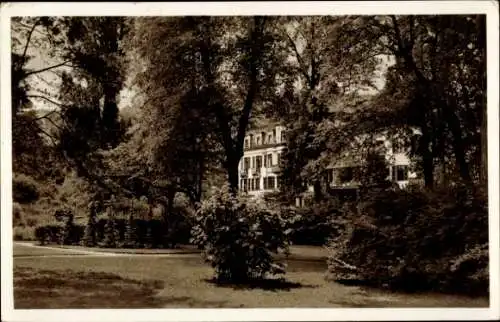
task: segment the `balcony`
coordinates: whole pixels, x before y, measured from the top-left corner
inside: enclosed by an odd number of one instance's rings
[[[245,178],[248,176],[248,171],[249,173],[248,169],[244,169],[240,171],[240,177]]]
[[[267,168],[273,173],[280,173],[282,171],[282,167],[279,165],[273,165]]]
[[[273,147],[284,145],[285,145],[285,142],[277,142],[276,140],[272,140],[270,141],[266,141],[263,143],[257,144],[255,143],[243,146],[245,151],[255,150]]]

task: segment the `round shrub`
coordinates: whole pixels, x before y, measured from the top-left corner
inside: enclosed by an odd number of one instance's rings
[[[20,203],[29,203],[37,200],[39,196],[39,191],[37,182],[31,177],[22,174],[14,175],[12,184],[13,200]]]
[[[215,193],[208,199],[204,201],[196,215],[195,224],[192,230],[192,242],[203,250],[203,255],[206,261],[210,263],[215,270],[215,276],[218,281],[225,281],[237,283],[255,279],[262,279],[269,275],[285,274],[285,265],[273,262],[273,255],[281,251],[288,252],[288,243],[285,223],[277,213],[267,210],[260,204],[248,202],[229,193],[226,186]]]

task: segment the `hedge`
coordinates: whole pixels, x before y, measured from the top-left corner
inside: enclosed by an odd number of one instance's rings
[[[186,224],[177,226],[177,229],[171,229],[161,220],[151,220],[133,219],[132,221],[125,219],[103,219],[98,220],[94,223],[93,232],[95,235],[95,246],[112,248],[116,247],[139,248],[147,247],[154,248],[168,248],[173,247],[177,244],[185,244],[189,243],[190,236],[190,227]],[[90,244],[85,242],[86,230],[89,234],[89,224],[85,225],[72,224],[72,226],[66,234],[66,238],[64,238],[65,229],[66,225],[58,224],[56,225],[46,225],[38,227],[35,231],[35,237],[40,244],[80,244],[90,246]],[[135,231],[130,235],[130,230]]]

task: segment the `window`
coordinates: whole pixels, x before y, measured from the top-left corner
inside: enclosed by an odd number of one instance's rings
[[[256,166],[256,161],[255,157],[256,156],[252,157],[252,159],[251,166],[253,170]]]
[[[250,167],[250,159],[249,157],[245,157],[244,160],[244,169],[245,171],[249,169]]]
[[[259,146],[261,145],[261,137],[257,136],[256,139],[256,145]]]
[[[243,191],[244,189],[243,190],[244,184],[244,179],[241,179],[240,182],[240,190]]]
[[[260,178],[255,178],[256,182],[255,180],[255,190],[260,190]]]
[[[257,156],[256,159],[256,168],[258,169],[262,168],[262,156]]]
[[[273,176],[269,176],[271,177],[264,177],[264,190],[276,189],[276,178]]]
[[[326,179],[328,184],[332,183],[333,181],[333,169],[327,169]]]
[[[275,182],[275,177],[268,177],[269,180],[268,185],[268,189],[274,189],[276,187]]]
[[[271,153],[267,155],[267,167],[271,167],[273,164],[272,158],[272,154]]]
[[[352,167],[344,167],[346,168],[341,168],[337,170],[339,171],[338,178],[340,183],[347,183],[353,181],[354,177],[354,172]]]
[[[273,129],[272,136],[273,143],[277,142],[276,141],[276,137],[277,137],[276,133],[276,129]]]
[[[281,141],[283,144],[286,140],[286,131],[282,131],[281,134]]]
[[[404,165],[399,165],[401,166],[394,166],[393,168],[392,175],[392,179],[395,181],[404,181],[408,180],[408,166]]]
[[[250,136],[250,140],[249,138],[250,144],[249,142],[251,148],[252,146],[253,148],[254,142],[254,137],[251,133]]]
[[[244,144],[245,148],[248,149],[249,147],[249,140],[247,139],[245,139]]]
[[[282,161],[282,154],[281,152],[277,154],[277,164],[280,165],[281,165]]]
[[[272,136],[270,133],[268,136],[268,142],[266,143],[270,144],[274,143],[272,141]]]

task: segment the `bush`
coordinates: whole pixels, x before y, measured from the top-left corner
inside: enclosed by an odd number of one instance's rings
[[[272,254],[277,253],[281,250],[288,252],[287,232],[283,221],[277,213],[268,211],[259,204],[247,202],[240,198],[232,196],[226,187],[216,192],[208,199],[203,202],[196,216],[195,225],[192,230],[192,242],[203,250],[203,255],[206,261],[210,263],[215,270],[216,279],[220,281],[243,282],[253,279],[265,278],[267,274],[276,275],[285,273],[284,266],[280,264],[274,263]]]
[[[480,274],[487,264],[487,251],[478,251],[487,245],[488,217],[486,197],[472,188],[461,187],[431,192],[416,189],[410,190],[380,190],[366,196],[365,201],[360,204],[360,214],[351,213],[343,234],[332,241],[329,263],[329,271],[334,279],[356,278],[377,285],[383,285],[399,289],[414,290],[427,289],[452,290],[458,285],[468,289],[487,284],[487,274]],[[481,280],[474,281],[473,275]]]
[[[19,226],[13,228],[13,239],[16,241],[31,241],[35,240],[35,229],[34,227],[24,226],[23,227]]]
[[[488,244],[481,244],[466,250],[464,253],[457,257],[452,261],[450,269],[453,274],[454,281],[453,285],[469,290],[469,293],[475,294],[483,292],[488,288],[489,274],[489,261]]]
[[[187,212],[185,208],[178,207],[174,207],[173,212],[169,214],[167,220],[169,221],[163,225],[166,232],[164,243],[169,245],[174,248],[176,244],[189,244],[191,237],[191,230],[193,226],[193,216]]]
[[[88,221],[85,227],[85,229],[83,241],[84,246],[91,247],[97,246],[96,221],[98,207],[96,203],[92,202],[88,205],[89,214],[88,215]]]
[[[323,246],[330,240],[331,236],[337,233],[336,228],[330,223],[341,214],[340,210],[341,206],[336,200],[331,200],[319,203],[315,203],[303,208],[286,208],[280,211],[287,220],[287,226],[291,231],[289,235],[289,239],[293,244]]]
[[[40,245],[51,244],[56,244],[60,242],[62,233],[62,225],[42,225],[44,226],[40,226],[35,229],[35,237],[37,241],[38,241]]]
[[[130,214],[125,229],[125,236],[123,244],[123,247],[129,248],[133,248],[137,247],[138,240],[137,227],[136,222],[135,222],[132,214]]]
[[[40,226],[35,229],[35,237],[40,245],[51,244],[64,244],[75,245],[80,243],[83,239],[85,227],[82,225],[71,224],[73,225],[51,224],[53,225],[46,225]]]
[[[12,186],[13,194],[13,201],[20,203],[29,203],[34,201],[38,199],[39,195],[39,191],[37,182],[31,177],[21,174],[16,174],[13,178]]]
[[[115,219],[113,218],[108,218],[104,227],[104,237],[102,243],[101,243],[103,247],[110,248],[116,248],[120,240],[120,232],[117,224]]]

